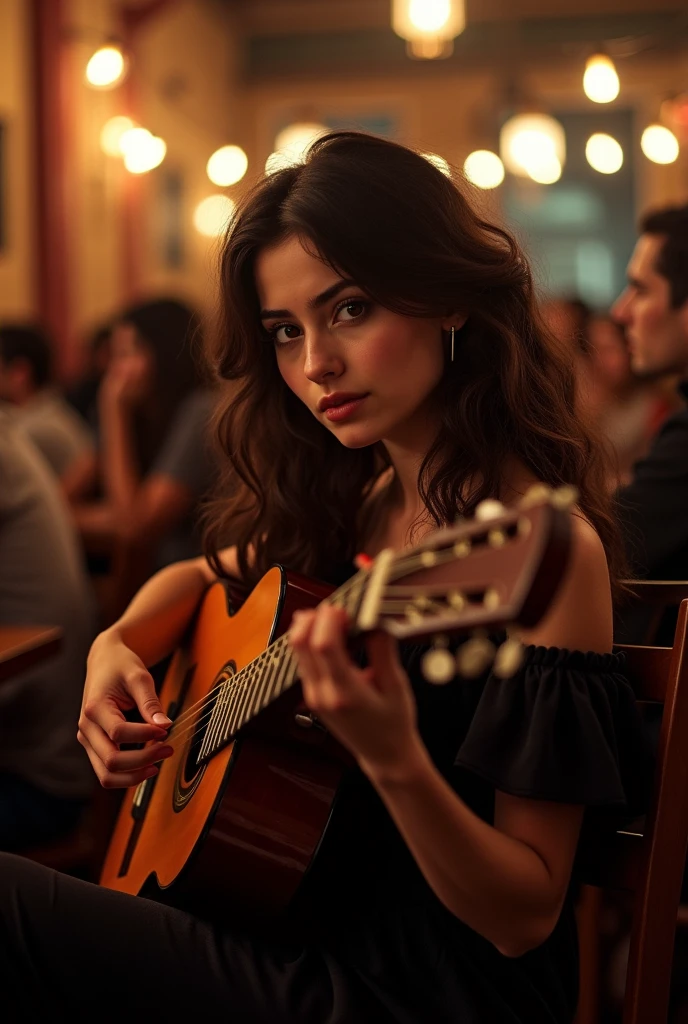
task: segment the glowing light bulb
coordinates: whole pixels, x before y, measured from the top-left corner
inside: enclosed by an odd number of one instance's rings
[[[680,148],[677,137],[667,128],[658,124],[652,124],[645,129],[641,137],[641,147],[644,154],[649,160],[659,164],[666,164],[673,163],[678,157]]]
[[[408,11],[408,16],[412,25],[420,31],[430,33],[439,31],[448,23],[451,13],[451,5],[449,0],[410,0]]]
[[[468,155],[464,164],[464,172],[469,181],[483,189],[491,189],[500,185],[505,178],[505,170],[502,161],[496,153],[486,150],[477,150]]]
[[[594,133],[588,140],[586,146],[586,158],[591,167],[600,173],[611,174],[618,172],[622,166],[624,158],[623,149],[616,139],[606,133]]]
[[[562,125],[551,116],[539,113],[516,114],[503,125],[500,135],[500,154],[506,169],[515,174],[531,178],[542,183],[550,183],[558,178],[561,174],[565,158],[566,146],[565,134]]]
[[[93,87],[105,89],[114,87],[123,79],[125,71],[125,60],[123,54],[116,46],[105,46],[96,51],[89,60],[85,72],[88,83]]]
[[[245,152],[237,145],[226,145],[215,151],[209,159],[206,168],[209,179],[218,186],[230,186],[241,180],[245,174],[248,166],[248,159]]]
[[[134,122],[128,117],[121,115],[109,119],[104,125],[100,134],[100,144],[102,149],[108,156],[119,157],[123,155],[121,147],[121,139],[125,132],[135,127]]]
[[[531,179],[540,184],[552,184],[559,180],[562,174],[562,166],[559,160],[556,156],[552,155],[547,158],[542,159],[530,165],[527,170],[528,175]]]
[[[154,136],[146,128],[136,127],[124,132],[120,139],[120,148],[123,154],[124,165],[130,173],[139,174],[148,172],[161,164],[166,154],[166,145],[163,139]]]
[[[229,197],[219,194],[209,196],[200,202],[195,209],[193,217],[194,225],[199,233],[207,237],[217,237],[224,234],[234,212],[236,204]]]
[[[612,101],[618,96],[620,89],[619,79],[613,61],[604,54],[596,54],[587,61],[586,68],[583,79],[583,86],[586,96],[591,100],[598,103],[607,103]]]

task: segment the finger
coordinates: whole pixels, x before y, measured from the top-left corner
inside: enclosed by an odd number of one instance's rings
[[[107,771],[113,772],[137,770],[171,756],[173,749],[170,745],[162,742],[154,742],[141,749],[121,751],[103,732],[85,737],[91,748]],[[77,738],[81,742],[84,735],[79,728]]]
[[[146,723],[132,723],[127,721],[122,712],[111,698],[108,699],[85,703],[79,722],[79,726],[89,739],[102,732],[115,744],[126,743],[139,743],[151,740],[164,738],[168,731],[159,726]]]
[[[309,639],[310,651],[321,675],[327,675],[336,683],[350,686],[356,682],[357,668],[350,656],[346,646],[346,632],[349,620],[348,616],[343,610],[329,606],[322,606],[318,611],[311,629]]]
[[[107,771],[91,747],[83,733],[80,741],[86,751],[94,771],[97,776],[102,787],[107,789],[120,788],[127,788],[138,785],[142,782],[157,775],[159,770],[156,766],[150,766],[138,771],[121,772],[115,773]]]
[[[394,637],[382,630],[376,630],[366,636],[365,642],[369,665],[372,670],[372,676],[378,689],[382,691],[394,688],[404,679],[405,674],[400,659],[397,641]]]
[[[299,676],[303,684],[307,680],[316,678],[317,666],[310,648],[310,635],[315,618],[315,610],[300,610],[294,613],[289,632],[289,643],[297,661]]]
[[[131,672],[125,681],[126,688],[136,702],[139,711],[144,719],[152,724],[167,728],[172,724],[168,716],[164,713],[162,705],[156,692],[153,679],[149,672],[142,668]]]

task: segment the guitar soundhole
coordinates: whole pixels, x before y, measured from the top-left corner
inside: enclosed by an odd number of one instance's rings
[[[230,661],[221,670],[216,677],[203,703],[187,748],[186,755],[179,764],[173,801],[175,810],[181,810],[192,796],[205,771],[205,766],[198,763],[206,733],[213,720],[213,712],[222,688],[226,681],[236,674],[236,665]]]

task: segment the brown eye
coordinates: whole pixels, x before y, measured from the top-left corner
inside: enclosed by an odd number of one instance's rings
[[[358,319],[365,315],[369,304],[362,300],[348,300],[339,305],[336,312],[336,319],[340,319],[343,323]]]

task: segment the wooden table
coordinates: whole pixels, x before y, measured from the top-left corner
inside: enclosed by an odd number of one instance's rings
[[[62,640],[62,630],[56,627],[38,626],[0,626],[0,681],[10,678],[48,658],[59,650]]]

